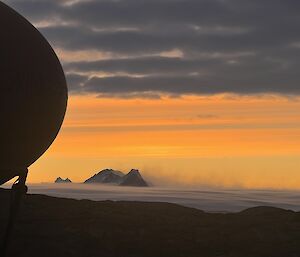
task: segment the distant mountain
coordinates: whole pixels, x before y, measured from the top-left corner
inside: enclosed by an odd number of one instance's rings
[[[130,186],[143,187],[147,187],[149,186],[147,182],[144,180],[139,171],[140,170],[134,169],[132,169],[129,173],[122,178],[122,180],[119,185],[122,186]]]
[[[120,171],[119,171],[111,169],[105,169],[94,175],[85,181],[84,183],[105,183],[118,184],[121,182],[122,178],[124,175],[125,174]]]
[[[122,172],[117,170],[109,169],[104,169],[94,175],[83,182],[87,184],[99,183],[112,184],[123,186],[147,187],[150,185],[143,179],[138,169],[133,169],[127,174],[126,175]]]
[[[60,177],[58,177],[55,181],[55,183],[72,183],[72,182],[69,178],[63,179]]]

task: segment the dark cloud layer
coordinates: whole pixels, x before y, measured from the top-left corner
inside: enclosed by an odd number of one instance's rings
[[[94,93],[120,96],[136,95],[143,96],[161,93],[174,94],[201,94],[232,93],[244,94],[267,93],[300,94],[300,80],[298,74],[300,51],[300,2],[296,0],[158,0],[62,1],[56,0],[7,0],[6,2],[39,26],[41,31],[50,41],[54,47],[70,51],[96,51],[109,53],[112,58],[105,60],[63,61],[71,91],[75,93]]]

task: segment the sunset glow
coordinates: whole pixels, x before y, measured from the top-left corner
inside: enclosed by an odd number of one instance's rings
[[[163,181],[172,184],[202,184],[228,186],[297,188],[300,184],[298,169],[300,164],[300,99],[266,95],[262,96],[238,96],[232,95],[200,96],[188,96],[177,98],[164,97],[160,99],[129,99],[99,98],[94,95],[70,96],[68,113],[61,133],[55,143],[43,158],[32,167],[29,182],[50,181],[60,174],[72,177],[75,181],[80,182],[90,175],[103,168],[110,167],[127,170],[133,167],[139,168],[155,182],[157,177],[163,175]]]

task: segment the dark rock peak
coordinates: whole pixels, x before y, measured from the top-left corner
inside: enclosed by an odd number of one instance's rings
[[[112,173],[116,175],[121,176],[121,177],[125,175],[123,172],[117,170],[111,169],[105,169],[101,171],[97,174],[104,173]]]
[[[69,178],[63,179],[60,177],[58,177],[55,181],[55,183],[72,183],[72,182]]]
[[[120,185],[123,186],[132,186],[143,187],[147,187],[149,186],[147,182],[144,180],[139,171],[140,170],[134,169],[132,169],[128,174],[123,177],[121,182]]]
[[[131,171],[127,174],[133,174],[141,176],[139,170],[137,169],[131,169]]]
[[[124,186],[130,186],[145,187],[149,186],[148,184],[143,178],[140,173],[138,169],[133,169],[127,174],[126,175],[120,171],[111,169],[103,169],[85,181],[84,183],[88,184],[89,183],[99,183],[114,184]]]
[[[84,183],[111,183],[116,184],[120,183],[121,179],[124,175],[121,171],[119,171],[111,169],[104,169],[94,175],[85,181]]]

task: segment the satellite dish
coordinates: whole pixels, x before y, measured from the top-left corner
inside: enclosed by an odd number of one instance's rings
[[[50,146],[56,137],[63,122],[67,104],[67,89],[65,77],[60,63],[55,53],[47,41],[34,26],[30,24],[27,20],[5,4],[0,1],[0,31],[1,35],[0,46],[0,120],[0,185],[17,176],[24,170],[37,160]]]

